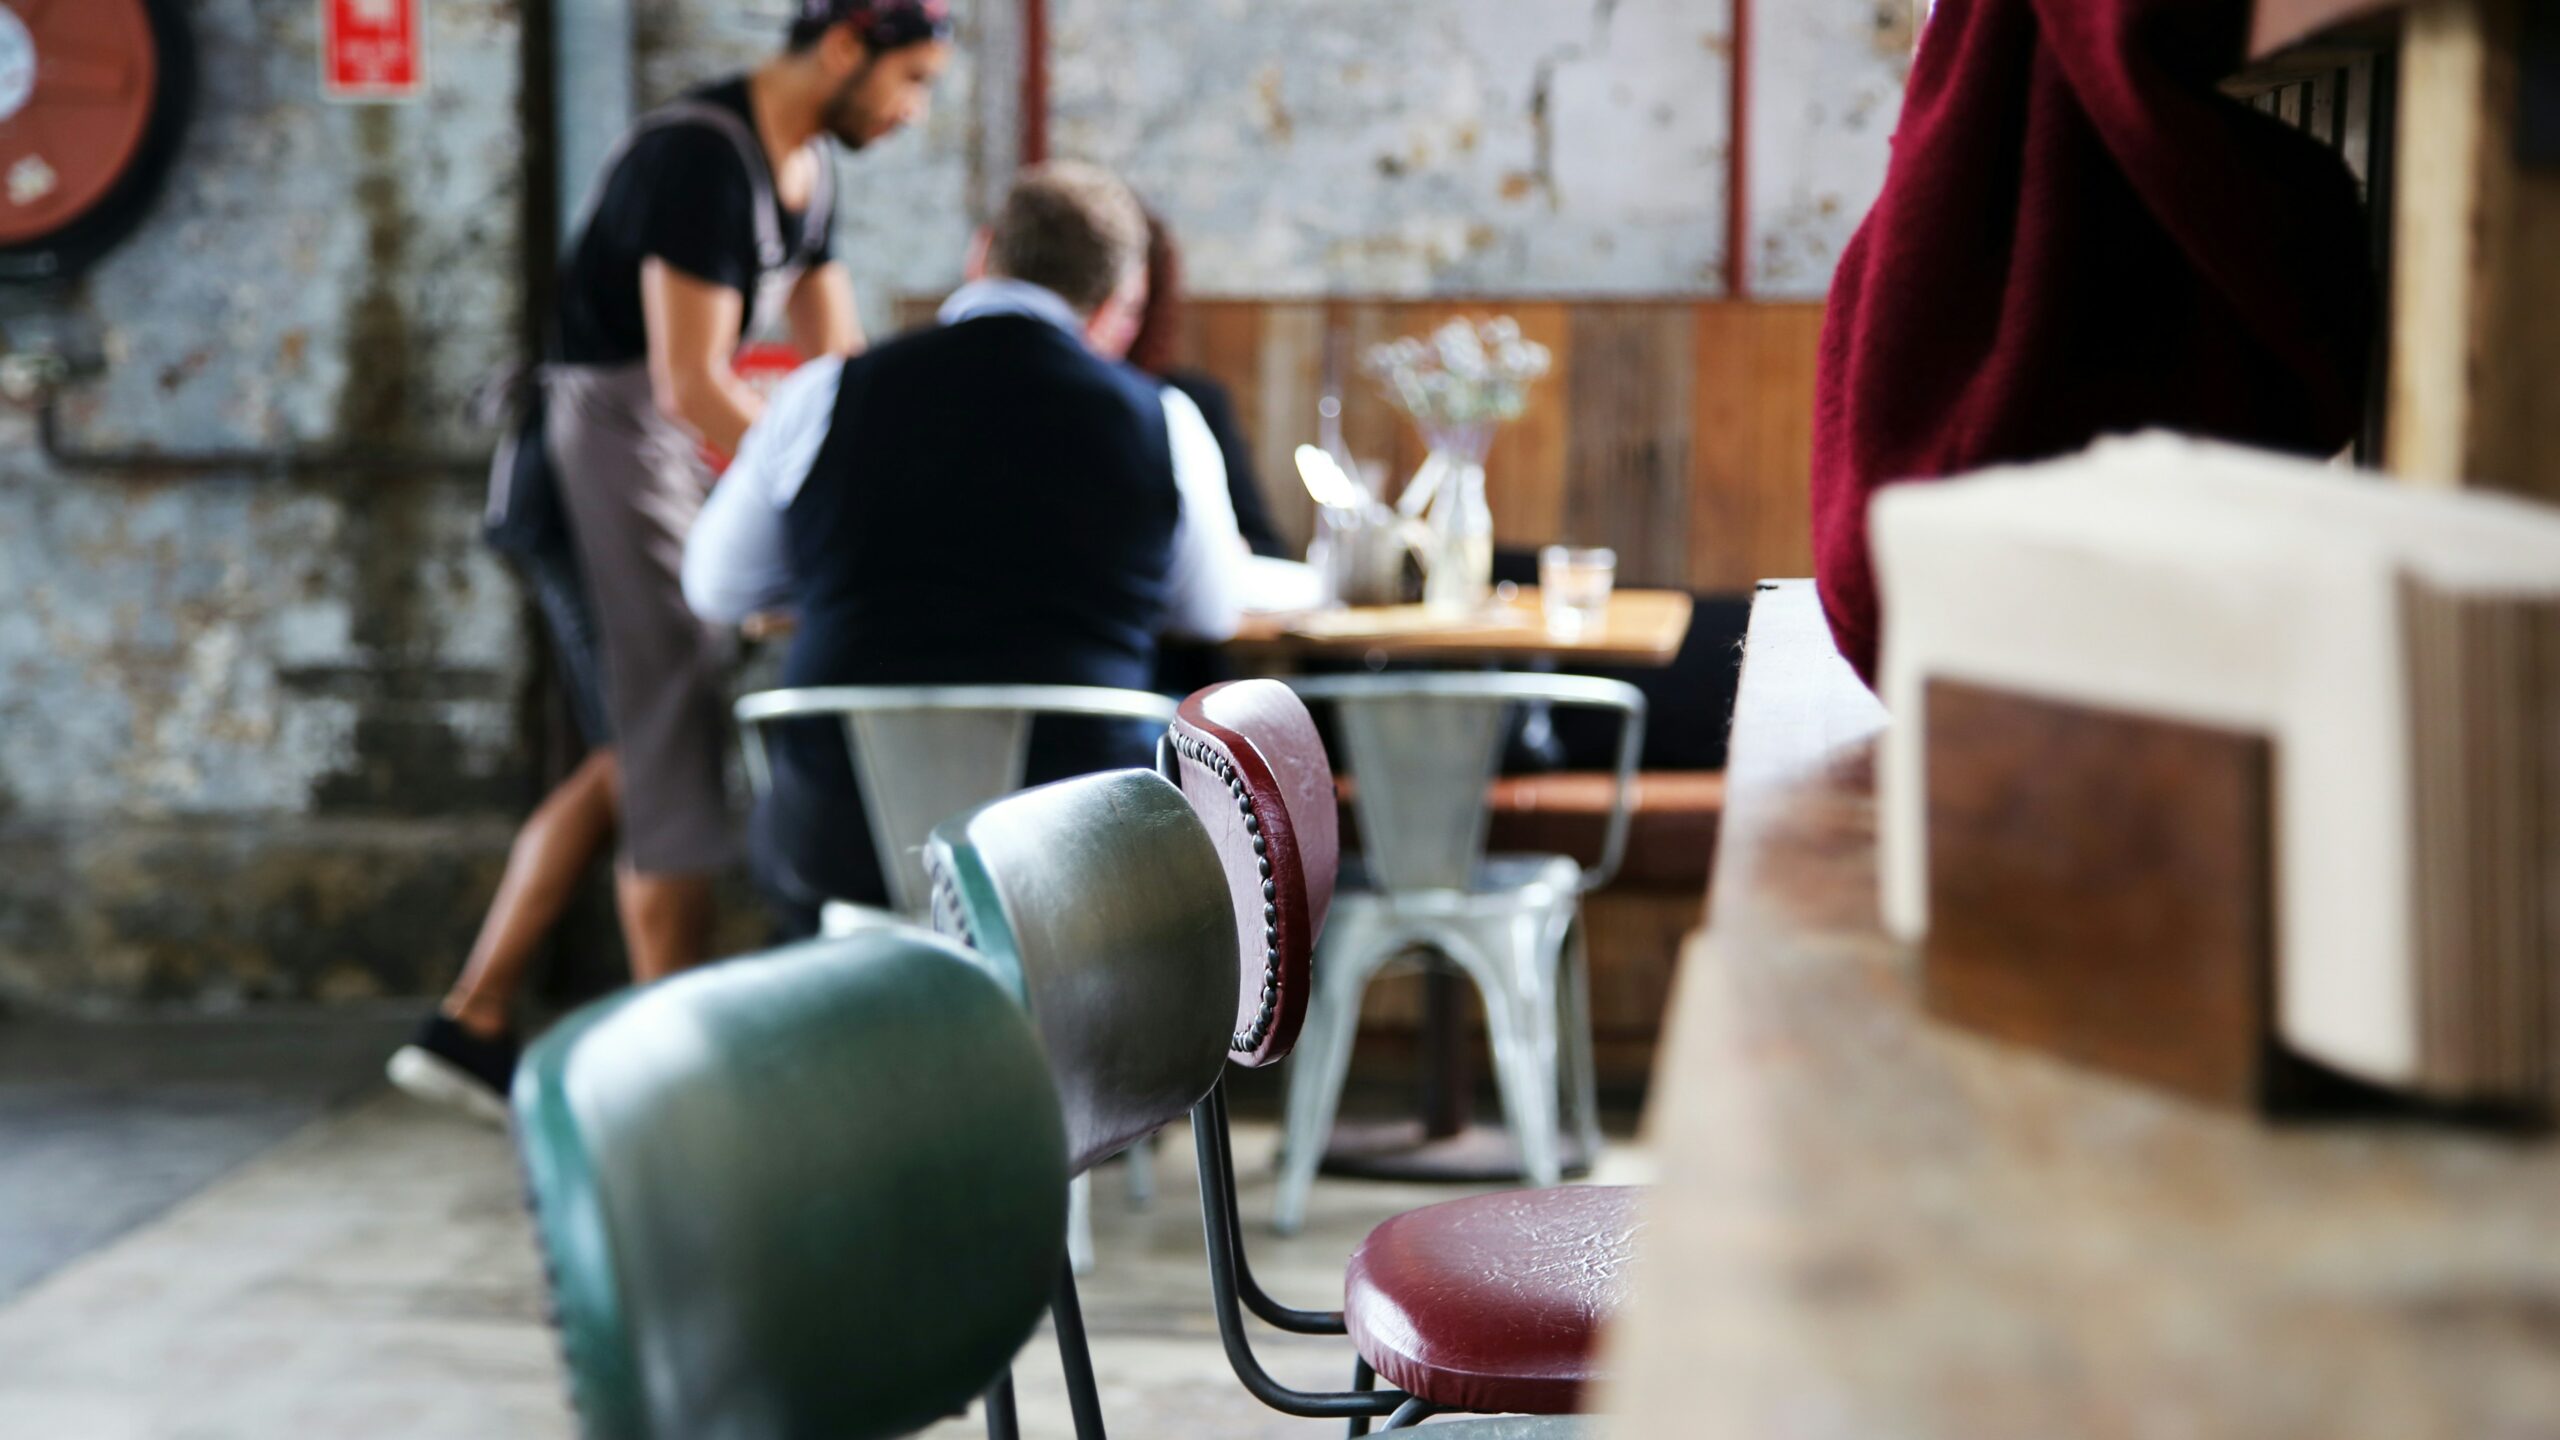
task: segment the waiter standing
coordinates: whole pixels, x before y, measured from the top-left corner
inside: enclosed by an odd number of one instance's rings
[[[925,117],[931,88],[950,60],[948,0],[801,0],[782,53],[749,74],[709,86],[640,119],[613,156],[562,268],[554,354],[543,372],[544,439],[567,535],[524,556],[593,753],[528,819],[462,978],[390,1069],[404,1089],[501,1119],[516,1052],[511,1009],[525,969],[593,856],[620,823],[616,900],[635,980],[645,982],[701,962],[708,949],[714,875],[732,861],[735,839],[723,783],[728,636],[691,615],[679,585],[684,542],[713,482],[701,449],[732,452],[762,407],[732,367],[742,337],[780,323],[803,356],[847,356],[864,347],[850,279],[832,253],[832,140],[856,152]]]

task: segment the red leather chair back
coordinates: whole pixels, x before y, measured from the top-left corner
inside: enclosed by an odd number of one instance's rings
[[[1230,1062],[1256,1067],[1274,1064],[1291,1052],[1303,1023],[1311,986],[1311,956],[1333,898],[1339,859],[1338,809],[1332,769],[1310,713],[1288,686],[1272,680],[1246,680],[1208,687],[1183,702],[1168,738],[1173,778],[1209,830],[1235,899],[1240,957],[1240,986]]]

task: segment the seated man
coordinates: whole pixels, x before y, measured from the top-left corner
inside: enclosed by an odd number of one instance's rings
[[[700,517],[686,550],[683,577],[687,601],[703,619],[733,623],[772,608],[799,614],[783,680],[788,686],[1039,683],[1145,688],[1163,631],[1216,640],[1235,632],[1245,559],[1214,434],[1189,399],[1098,353],[1122,350],[1144,300],[1147,222],[1126,186],[1096,167],[1058,163],[1026,172],[972,252],[968,283],[942,309],[943,326],[884,344],[856,358],[812,363],[779,387]],[[783,726],[772,738],[773,789],[753,820],[749,846],[760,881],[803,929],[827,898],[885,904],[886,886],[838,725]],[[1028,767],[1032,782],[1152,761],[1152,737],[1127,724],[1055,721],[1035,726]]]

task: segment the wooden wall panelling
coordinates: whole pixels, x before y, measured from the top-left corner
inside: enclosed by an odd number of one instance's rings
[[[1388,469],[1383,497],[1392,502],[1410,478],[1419,458],[1418,445],[1405,418],[1384,398],[1376,383],[1364,373],[1366,355],[1373,347],[1405,335],[1402,307],[1387,301],[1345,301],[1328,306],[1332,374],[1342,400],[1344,440],[1357,460],[1384,462]],[[1308,438],[1313,439],[1314,410],[1307,411]]]
[[[1620,580],[1630,585],[1681,586],[1687,581],[1694,365],[1693,307],[1685,304],[1581,306],[1572,321],[1573,364],[1564,393],[1570,412],[1565,539],[1571,543],[1609,546],[1617,551]]]
[[[1768,570],[1753,575],[1758,537],[1763,526],[1758,435],[1760,420],[1754,381],[1762,372],[1759,349],[1761,327],[1755,306],[1739,303],[1708,303],[1696,307],[1693,328],[1693,424],[1687,585],[1698,590],[1743,590]]]
[[[1824,311],[1818,304],[1760,308],[1760,369],[1753,382],[1758,419],[1758,468],[1751,482],[1758,497],[1750,573],[1717,588],[1744,590],[1761,578],[1808,575],[1813,572],[1809,487],[1814,424],[1814,395]]]
[[[1314,506],[1295,470],[1294,448],[1314,438],[1323,380],[1326,315],[1322,303],[1286,303],[1264,307],[1257,348],[1257,370],[1262,388],[1259,405],[1244,412],[1260,417],[1254,438],[1270,513],[1296,554],[1303,554],[1313,530]]]
[[[1488,490],[1498,544],[1540,544],[1565,537],[1570,426],[1569,394],[1573,353],[1571,307],[1561,304],[1524,304],[1480,311],[1476,319],[1505,313],[1517,320],[1525,338],[1548,347],[1555,367],[1530,393],[1524,415],[1501,430],[1488,462]]]
[[[1183,324],[1187,361],[1229,387],[1275,521],[1294,549],[1304,549],[1313,508],[1295,477],[1293,449],[1318,435],[1318,404],[1330,377],[1344,400],[1344,436],[1355,457],[1385,463],[1390,500],[1424,459],[1424,441],[1360,369],[1368,348],[1404,336],[1425,334],[1447,320],[1509,314],[1554,354],[1555,369],[1534,391],[1524,417],[1502,429],[1487,468],[1498,542],[1521,548],[1556,542],[1613,545],[1627,583],[1739,592],[1761,577],[1809,572],[1806,487],[1820,306],[1689,300],[1498,301],[1280,300],[1216,298],[1191,301]],[[930,321],[934,300],[902,299],[897,314],[905,324]]]
[[[1814,370],[1823,312],[1819,305],[1758,305],[1717,301],[1698,306],[1693,333],[1695,382],[1687,585],[1698,591],[1744,591],[1760,578],[1810,573],[1809,480]]]

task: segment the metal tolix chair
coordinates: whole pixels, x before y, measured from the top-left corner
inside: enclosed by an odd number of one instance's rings
[[[766,691],[741,698],[735,706],[752,785],[760,797],[772,787],[763,726],[824,718],[841,724],[894,911],[886,911],[833,899],[824,908],[822,931],[833,936],[896,920],[925,923],[930,903],[921,854],[934,825],[1022,788],[1033,720],[1046,717],[1138,721],[1160,728],[1171,720],[1176,702],[1153,693],[1100,687],[1049,685],[815,687]],[[1070,1253],[1079,1274],[1093,1271],[1090,1181],[1080,1173],[1071,1195]],[[1129,1195],[1142,1208],[1153,1198],[1151,1150],[1142,1144],[1129,1154]]]
[[[907,1434],[964,1409],[999,1377],[1031,1333],[1063,1267],[1067,1134],[1036,1036],[1017,1005],[956,945],[911,927],[881,928],[696,972],[590,1007],[558,1025],[529,1052],[513,1089],[516,1132],[582,1433],[605,1440],[824,1435],[859,1440]]]
[[[1597,1155],[1601,1139],[1580,899],[1612,879],[1625,853],[1644,727],[1645,697],[1629,684],[1596,678],[1529,674],[1422,673],[1323,677],[1291,682],[1300,698],[1330,705],[1351,764],[1363,846],[1358,869],[1346,875],[1316,957],[1303,1039],[1290,1075],[1274,1224],[1284,1234],[1297,1231],[1341,1098],[1366,986],[1396,958],[1417,948],[1437,956],[1471,981],[1483,997],[1503,1108],[1531,1184],[1550,1187],[1562,1180],[1561,1129],[1568,1124],[1586,1154]],[[1489,798],[1514,710],[1525,705],[1604,710],[1621,716],[1611,807],[1599,862],[1588,870],[1566,855],[1486,855]],[[1570,1112],[1559,1118],[1560,1077]]]
[[[1304,979],[1304,961],[1285,973],[1265,966],[1266,906],[1283,906],[1296,926],[1306,917],[1306,886],[1256,878],[1248,909],[1230,900],[1231,867],[1186,795],[1159,776],[1127,772],[1065,781],[996,803],[939,829],[928,853],[938,924],[966,939],[1022,995],[1051,1050],[1074,1133],[1079,1103],[1118,1115],[1115,1125],[1093,1127],[1096,1140],[1167,1117],[1177,1091],[1196,1090],[1189,1107],[1202,1157],[1204,1218],[1223,1342],[1250,1393],[1290,1414],[1411,1423],[1451,1405],[1367,1385],[1340,1394],[1308,1394],[1278,1386],[1253,1358],[1236,1308],[1241,1297],[1272,1322],[1311,1333],[1345,1334],[1341,1316],[1287,1310],[1255,1288],[1232,1248],[1234,1201],[1218,1078],[1238,1047],[1276,1059],[1288,1050],[1288,978]],[[1581,1433],[1570,1420],[1514,1416],[1440,1426],[1448,1440],[1529,1440]],[[1080,1440],[1099,1440],[1104,1432],[1089,1360],[1069,1356],[1066,1372]],[[1157,1073],[1169,1048],[1181,1054],[1180,1085],[1163,1084]],[[1238,938],[1247,929],[1255,938],[1254,965],[1240,968]],[[1243,824],[1242,800],[1227,797],[1228,815]]]

